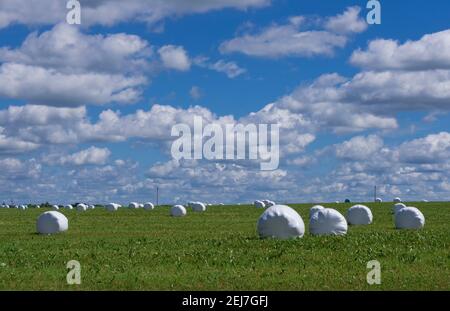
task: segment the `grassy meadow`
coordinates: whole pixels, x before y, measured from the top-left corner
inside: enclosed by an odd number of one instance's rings
[[[311,204],[291,204],[300,214],[305,222],[306,235],[301,239],[283,241],[257,238],[256,223],[263,210],[248,206],[210,206],[205,213],[193,213],[189,208],[187,217],[175,218],[169,216],[169,207],[158,207],[151,211],[121,209],[113,214],[100,208],[83,212],[60,210],[69,218],[69,231],[59,235],[43,236],[35,233],[36,218],[46,209],[30,209],[23,211],[12,209],[0,209],[0,290],[450,290],[450,203],[410,203],[406,205],[418,207],[426,217],[425,229],[419,231],[395,230],[391,211],[392,203],[368,203],[374,215],[374,224],[367,226],[350,226],[346,237],[314,237],[308,233],[308,215]],[[66,262],[75,259],[81,263],[82,285],[66,285]],[[381,264],[382,285],[368,285],[366,281],[367,270],[366,263],[371,260],[378,260]],[[323,204],[344,213],[352,204]]]

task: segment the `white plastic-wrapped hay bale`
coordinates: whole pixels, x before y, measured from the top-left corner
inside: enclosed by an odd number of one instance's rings
[[[140,208],[140,204],[135,202],[131,202],[128,207],[131,209],[138,209]]]
[[[335,204],[339,204],[341,202],[337,200],[336,202],[335,200]]]
[[[83,212],[87,211],[88,207],[86,204],[81,204],[83,203],[79,204],[76,207],[77,211],[79,212]]]
[[[57,205],[52,205],[52,209],[56,211],[60,210],[59,209],[59,206]]]
[[[317,205],[313,206],[310,210],[309,217],[310,219],[313,215],[314,214],[320,210],[326,209],[322,206],[320,205]]]
[[[55,211],[49,211],[40,215],[37,221],[37,232],[41,234],[53,234],[63,232],[68,230],[68,220],[62,213]]]
[[[42,207],[40,205],[36,205],[35,208],[40,209]]]
[[[401,203],[402,202],[401,198],[397,197],[395,198],[394,198],[393,202],[396,203]]]
[[[143,208],[146,210],[153,210],[154,208],[154,204],[150,202],[146,202],[148,203],[145,203]]]
[[[95,205],[91,204],[92,205],[88,205],[88,209],[95,209]]]
[[[274,205],[265,210],[263,214],[260,217],[257,223],[257,229],[258,235],[262,238],[274,238],[281,239],[298,238],[304,236],[305,228],[303,220],[299,214],[293,209],[288,206],[282,205]]]
[[[402,203],[396,203],[395,205],[394,203],[393,209],[393,213],[395,214],[399,211],[404,208],[406,208],[406,205]]]
[[[265,208],[265,206],[264,202],[257,200],[255,201],[254,202],[254,206],[257,208]]]
[[[353,225],[367,225],[371,224],[373,220],[373,216],[371,210],[367,206],[363,205],[355,205],[350,208],[347,211],[346,217],[348,224]]]
[[[70,210],[74,209],[73,208],[73,206],[69,204],[67,205],[63,208]]]
[[[273,201],[269,200],[264,200],[261,202],[263,202],[266,208],[276,205],[277,204]]]
[[[375,201],[377,203],[381,203],[384,201],[380,198],[376,198]]]
[[[206,207],[205,204],[204,204],[200,202],[196,202],[192,204],[191,207],[194,212],[202,212],[206,211]]]
[[[105,204],[105,209],[108,211],[112,212],[117,211],[120,207],[120,205],[115,203],[110,203],[106,205]]]
[[[17,208],[20,210],[27,210],[28,206],[27,208],[27,205],[21,205]]]
[[[345,217],[336,210],[330,208],[326,208],[318,211],[310,217],[309,229],[311,234],[316,235],[346,235],[348,227]]]
[[[397,229],[420,229],[424,227],[425,223],[425,218],[421,211],[414,207],[405,207],[398,211],[395,215],[395,225]]]
[[[181,217],[185,216],[187,212],[186,211],[185,207],[181,205],[176,205],[171,208],[171,216],[176,217]]]

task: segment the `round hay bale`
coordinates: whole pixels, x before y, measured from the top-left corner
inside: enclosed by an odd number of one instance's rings
[[[52,209],[56,211],[60,210],[59,209],[59,206],[57,205],[52,205]]]
[[[153,210],[154,208],[154,204],[150,202],[146,202],[148,203],[145,203],[143,208],[146,210]]]
[[[196,202],[192,204],[191,207],[194,212],[202,212],[206,211],[206,207],[205,204],[204,204],[200,202]]]
[[[310,210],[309,217],[310,219],[313,215],[314,214],[320,210],[326,209],[322,206],[320,205],[317,205],[313,206]]]
[[[131,209],[138,209],[140,208],[140,204],[135,202],[131,202],[128,207]]]
[[[73,206],[69,204],[64,207],[66,209],[72,210],[73,208]]]
[[[395,198],[394,198],[393,202],[396,203],[401,203],[402,202],[401,198],[397,197]]]
[[[255,201],[254,202],[254,206],[257,208],[265,208],[265,206],[264,202],[257,200]]]
[[[395,215],[395,227],[398,229],[420,229],[424,227],[425,223],[425,218],[421,211],[414,207],[405,207],[398,211]]]
[[[113,212],[117,211],[119,209],[120,205],[115,203],[110,203],[106,205],[105,204],[105,209],[108,211]]]
[[[336,210],[330,208],[326,208],[316,212],[310,219],[310,226],[309,224],[310,233],[314,235],[346,235],[348,227],[345,217]]]
[[[304,235],[305,229],[304,223],[300,215],[293,209],[288,206],[282,205],[275,205],[268,208],[260,217],[257,223],[257,229],[258,235],[262,238],[274,238],[281,239],[300,238]]]
[[[367,225],[371,224],[373,220],[373,216],[371,211],[367,206],[361,205],[355,205],[350,208],[347,211],[346,217],[348,224],[353,225]]]
[[[186,211],[185,207],[181,205],[176,205],[171,208],[171,216],[176,217],[181,217],[185,216],[187,212]]]
[[[77,211],[79,212],[83,212],[87,211],[88,207],[87,205],[83,204],[78,204],[76,207]]]
[[[92,205],[88,205],[88,209],[95,209],[95,205],[91,204]]]
[[[264,203],[266,208],[276,205],[277,204],[273,201],[269,200],[263,200],[263,204]]]
[[[380,198],[376,198],[375,201],[377,203],[381,203],[384,201]]]
[[[404,208],[406,208],[406,205],[402,203],[396,203],[395,205],[394,203],[393,209],[393,213],[395,214],[399,211]]]
[[[54,234],[62,232],[68,230],[68,219],[62,213],[55,211],[49,211],[40,215],[37,221],[37,232],[41,234]]]
[[[17,208],[20,210],[27,210],[28,208],[28,206],[26,205],[21,205]]]

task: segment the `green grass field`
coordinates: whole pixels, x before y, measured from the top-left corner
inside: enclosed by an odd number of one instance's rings
[[[391,203],[375,204],[366,204],[373,210],[374,223],[368,226],[350,227],[347,235],[342,237],[315,237],[308,234],[308,215],[311,204],[293,205],[305,221],[307,234],[301,239],[284,241],[259,239],[256,234],[256,222],[262,211],[250,206],[233,206],[209,207],[207,212],[199,214],[189,212],[185,218],[173,218],[169,216],[169,207],[159,207],[152,211],[122,209],[113,214],[102,209],[90,210],[84,213],[62,210],[69,220],[69,230],[63,234],[51,236],[43,236],[35,234],[35,223],[38,216],[44,209],[23,211],[8,209],[0,209],[0,290],[7,290],[450,290],[450,203],[412,203],[408,205],[419,207],[426,217],[425,229],[418,231],[394,230]],[[70,285],[66,284],[66,262],[75,259],[81,263],[82,285]],[[377,260],[381,263],[382,285],[368,285],[366,281],[368,270],[366,265],[369,260]],[[353,204],[323,204],[344,213]]]

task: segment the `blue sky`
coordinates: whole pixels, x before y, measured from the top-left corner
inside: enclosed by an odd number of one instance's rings
[[[399,196],[407,200],[450,200],[450,140],[448,111],[450,106],[450,3],[442,1],[382,1],[382,24],[366,25],[367,1],[220,0],[216,1],[81,1],[82,25],[67,25],[65,1],[51,0],[38,1],[6,0],[0,4],[0,170],[0,201],[23,203],[47,201],[58,203],[85,201],[103,203],[153,200],[156,186],[160,187],[164,203],[176,203],[191,200],[234,203],[266,198],[281,202],[317,202],[350,199],[364,201],[371,200],[371,190],[376,183],[384,200]],[[277,171],[263,172],[249,162],[175,161],[170,156],[170,129],[176,123],[190,119],[199,114],[210,122],[281,123],[280,166]]]

